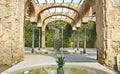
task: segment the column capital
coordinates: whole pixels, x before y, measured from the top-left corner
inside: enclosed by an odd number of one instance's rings
[[[30,17],[30,22],[37,22],[37,19],[34,17]]]
[[[36,22],[32,22],[31,21],[32,25],[36,24]]]
[[[81,19],[79,19],[76,25],[77,28],[81,26]]]
[[[42,27],[42,23],[40,22],[38,22],[37,25],[37,27]]]
[[[83,17],[82,20],[82,24],[84,24],[88,23],[89,17]]]

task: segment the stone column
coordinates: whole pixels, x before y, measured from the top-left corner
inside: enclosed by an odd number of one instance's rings
[[[86,27],[87,23],[83,23],[84,27],[84,42],[83,53],[86,53]]]
[[[39,49],[37,50],[40,50],[41,40],[41,27],[37,27],[39,28]]]
[[[73,37],[72,35],[73,41],[73,49],[75,49],[75,30],[72,30],[72,33]]]
[[[77,50],[79,50],[79,46],[80,38],[80,28],[81,24],[81,20],[80,18],[76,25],[77,29],[78,36],[77,39]]]
[[[79,46],[80,38],[80,33],[79,29],[81,28],[77,27],[77,34],[78,32],[77,37],[77,50],[79,50]]]
[[[4,65],[13,65],[23,60],[24,58],[24,34],[23,36],[24,32],[23,30],[24,26],[24,0],[0,0],[0,66],[2,63],[2,65],[6,64]]]
[[[62,32],[62,50],[64,47],[64,38],[63,29],[63,25],[61,26]]]
[[[34,28],[35,22],[31,22],[32,24],[32,51],[30,52],[34,53]]]
[[[37,22],[37,26],[39,29],[39,49],[38,47],[39,51],[41,47],[41,40],[42,42],[41,38],[41,34],[42,24],[39,20],[39,22]]]
[[[117,65],[116,60],[116,58],[119,53],[120,55],[120,0],[97,0],[96,3],[97,3],[96,6],[97,4],[96,8],[97,6],[96,12],[97,16],[96,14],[97,18],[96,22],[97,26],[96,24],[97,36],[97,40],[98,56],[98,61],[102,64],[112,69],[113,69],[117,68],[116,63]]]
[[[43,25],[42,30],[42,48],[45,48],[46,47],[45,40],[45,27]]]

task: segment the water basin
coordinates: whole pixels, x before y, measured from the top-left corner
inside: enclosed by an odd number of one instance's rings
[[[92,68],[79,66],[69,65],[65,65],[64,68],[65,74],[109,74],[109,73],[99,70]],[[26,70],[28,69],[24,70],[23,68],[23,70],[15,71],[9,74],[57,74],[57,66],[53,65],[50,66],[43,66],[31,69]]]

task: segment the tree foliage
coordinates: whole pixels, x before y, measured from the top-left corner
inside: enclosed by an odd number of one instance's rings
[[[27,47],[31,47],[32,45],[32,23],[31,25],[30,21],[25,21],[24,27],[25,31],[24,29],[25,33],[24,31],[25,41],[25,46]],[[38,46],[39,41],[38,38],[39,33],[38,35],[38,29],[36,24],[34,24],[34,41],[35,45],[34,43],[35,47],[39,47]]]
[[[77,45],[77,40],[78,42],[77,36],[78,38],[78,32],[77,32],[78,30],[72,31],[72,29],[71,25],[65,22],[57,21],[55,21],[48,24],[55,24],[55,27],[59,29],[60,31],[60,47],[62,44],[61,45],[62,41],[62,37],[61,39],[62,35],[61,29],[63,26],[63,35],[64,47],[69,47],[71,42],[74,42],[76,47]],[[86,43],[88,44],[86,44],[88,48],[92,48],[95,47],[96,39],[96,24],[92,22],[91,22],[87,24],[86,31]],[[32,24],[28,21],[26,21],[25,24],[25,46],[27,47],[31,47],[32,45]],[[47,25],[46,30],[46,46],[49,47],[54,47],[54,34],[55,34],[54,30],[53,30],[48,26],[50,25]],[[79,35],[80,40],[79,44],[80,42],[79,46],[82,47],[83,47],[84,43],[84,26],[83,23],[79,29]],[[38,47],[39,40],[38,39],[39,35],[38,31],[39,32],[37,27],[38,26],[34,25],[35,32],[34,37],[35,37],[35,41],[34,44],[35,42],[35,47]]]
[[[56,28],[58,28],[60,31],[60,47],[62,44],[62,26],[63,28],[63,35],[64,47],[68,47],[70,43],[70,40],[69,42],[71,35],[71,31],[72,31],[71,27],[68,23],[64,22],[57,21],[49,23],[50,24],[54,24]],[[53,47],[54,45],[54,33],[55,35],[54,29],[53,31],[50,27],[49,29],[49,24],[46,28],[46,43],[47,47]]]

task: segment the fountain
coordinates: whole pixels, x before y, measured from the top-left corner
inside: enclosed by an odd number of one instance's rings
[[[64,66],[65,63],[65,59],[64,61],[65,57],[61,56],[59,56],[57,61],[56,62],[58,63],[57,74],[64,74],[63,64]]]
[[[62,51],[60,51],[60,44],[58,43],[60,42],[59,39],[59,29],[56,28],[55,25],[51,24],[48,26],[55,31],[54,40],[54,49],[57,51],[59,51],[62,53]],[[57,74],[64,74],[63,64],[64,66],[65,63],[65,59],[64,61],[65,57],[62,56],[62,55],[57,57],[57,61],[56,61],[58,65],[57,72]]]

